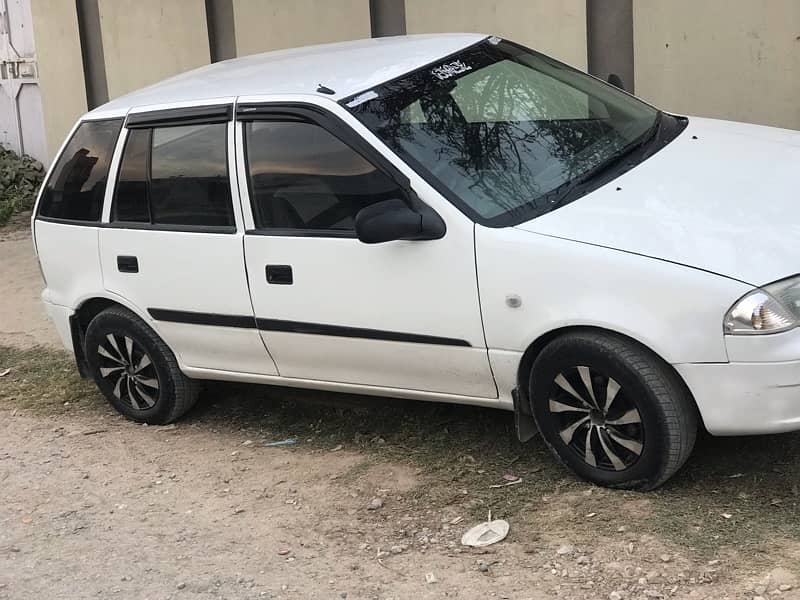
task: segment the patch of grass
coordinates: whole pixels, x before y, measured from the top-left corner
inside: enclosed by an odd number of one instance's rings
[[[7,375],[0,378],[0,406],[11,409],[18,408],[46,414],[63,414],[68,411],[83,407],[101,405],[104,401],[92,383],[82,380],[79,376],[73,359],[67,353],[41,347],[23,350],[0,345],[0,373],[10,369]]]
[[[686,467],[661,489],[651,494],[654,510],[647,522],[651,529],[681,544],[703,551],[723,547],[734,547],[740,550],[758,550],[765,541],[775,542],[778,538],[797,539],[800,533],[800,432],[781,435],[731,438],[716,438],[706,435],[701,437]]]

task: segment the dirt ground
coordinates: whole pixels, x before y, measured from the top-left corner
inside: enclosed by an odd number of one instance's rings
[[[608,491],[578,481],[552,459],[538,439],[523,445],[514,441],[510,414],[483,409],[226,384],[208,384],[196,409],[176,426],[139,426],[116,416],[90,383],[79,379],[67,354],[61,350],[39,304],[40,279],[26,232],[0,229],[0,375],[0,416],[0,598],[280,599],[577,598],[798,598],[800,435],[736,439],[702,437],[688,466],[661,490],[647,494]],[[490,513],[512,527],[505,541],[480,551],[460,546],[462,532]],[[519,484],[498,488],[510,473],[523,479]],[[294,445],[268,446],[289,438]]]

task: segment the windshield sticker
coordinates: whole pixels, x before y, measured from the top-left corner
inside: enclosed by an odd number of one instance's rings
[[[488,42],[493,45],[495,45],[499,44],[502,40],[503,39],[497,36],[493,36],[489,38],[488,37]]]
[[[431,70],[431,74],[440,80],[444,81],[452,77],[472,70],[472,67],[466,64],[461,60],[455,60],[455,61],[442,65]]]
[[[349,108],[354,108],[366,102],[374,99],[378,97],[378,94],[373,90],[371,90],[358,95],[345,105]]]

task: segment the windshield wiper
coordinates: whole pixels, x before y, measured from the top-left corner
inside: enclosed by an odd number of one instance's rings
[[[622,148],[619,152],[599,163],[587,171],[578,178],[554,190],[555,196],[548,208],[548,212],[555,209],[571,200],[574,192],[599,176],[615,167],[625,158],[629,156],[634,152],[649,145],[653,141],[659,137],[663,120],[663,110],[658,112],[651,127],[635,140]]]

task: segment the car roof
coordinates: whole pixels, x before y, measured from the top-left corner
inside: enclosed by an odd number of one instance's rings
[[[376,38],[295,48],[251,55],[210,64],[178,75],[112,100],[88,113],[87,118],[100,118],[124,115],[132,108],[145,106],[192,102],[244,96],[279,94],[299,94],[322,95],[315,91],[320,84],[335,91],[323,97],[338,100],[400,76],[481,41],[487,35],[471,33],[447,33]]]

